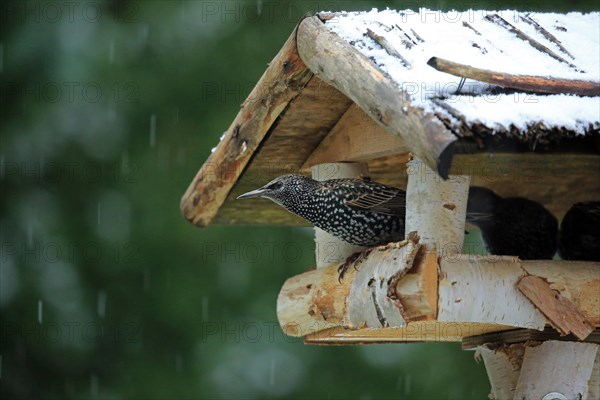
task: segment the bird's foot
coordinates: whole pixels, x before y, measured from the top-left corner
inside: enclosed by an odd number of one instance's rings
[[[373,248],[369,248],[362,251],[351,254],[338,268],[338,281],[340,284],[349,267],[353,265],[354,269],[357,270],[357,265],[370,254]]]

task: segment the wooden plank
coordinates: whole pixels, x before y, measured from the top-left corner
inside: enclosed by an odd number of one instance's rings
[[[476,80],[508,88],[539,93],[560,94],[574,94],[584,96],[600,96],[600,83],[591,81],[565,79],[526,75],[517,75],[483,69],[451,61],[437,57],[433,57],[428,60],[427,64],[439,71],[447,73],[452,75]]]
[[[553,43],[564,53],[574,60],[575,59],[562,44],[558,39],[529,16],[531,15],[528,14],[524,16],[519,14],[520,19],[524,22],[534,27],[534,29],[547,39]]]
[[[522,196],[541,203],[560,220],[569,208],[576,202],[597,200],[600,192],[600,155],[575,153],[558,154],[554,153],[477,153],[473,154],[455,154],[450,172],[454,175],[470,175],[472,185],[490,188],[503,197]],[[274,177],[287,173],[299,171],[302,164],[287,164],[285,159],[275,159],[271,162],[263,163],[261,168],[249,166],[232,191],[215,219],[215,223],[302,226],[309,226],[305,221],[267,200],[245,201],[236,201],[235,197],[239,194],[252,190],[267,182],[269,177]],[[405,189],[407,184],[406,164],[408,157],[405,153],[368,160],[370,175],[373,180]],[[336,159],[319,159],[324,162],[332,162]]]
[[[302,95],[290,102],[283,117],[277,120],[269,131],[267,139],[261,144],[260,151],[255,154],[251,162],[244,171],[229,194],[224,206],[220,209],[214,220],[217,223],[255,223],[252,219],[271,224],[286,225],[307,225],[302,219],[289,213],[270,201],[262,199],[250,199],[243,201],[235,201],[238,195],[261,186],[278,176],[283,174],[296,172],[301,168],[302,164],[330,130],[344,114],[352,102],[336,89],[313,76],[302,91]]]
[[[541,52],[546,54],[551,57],[559,61],[568,65],[577,71],[577,67],[565,59],[548,48],[526,34],[514,26],[497,14],[490,14],[483,18],[489,21],[496,24],[501,27],[507,30],[515,35],[520,39],[529,43],[532,47]]]
[[[292,100],[297,96],[313,75],[298,55],[295,38],[297,32],[293,32],[267,69],[242,106],[240,111],[214,152],[204,164],[182,197],[180,206],[183,216],[195,225],[202,227],[207,226],[213,219],[242,172],[261,143],[271,126]]]
[[[454,135],[432,114],[425,114],[422,109],[412,106],[408,95],[366,57],[336,34],[331,31],[316,17],[303,19],[298,28],[298,52],[306,64],[313,71],[324,81],[335,87],[351,99],[371,116],[379,124],[390,133],[400,136],[406,144],[410,144],[410,150],[443,177],[447,177],[452,157],[452,145],[458,138]]]
[[[408,69],[410,69],[413,67],[411,65],[385,37],[377,34],[370,29],[367,28],[367,36],[374,40],[377,43],[390,55],[394,57],[399,59],[404,66]]]
[[[399,137],[389,134],[359,107],[353,102],[346,112],[338,122],[310,155],[301,168],[305,169],[317,164],[333,162],[365,161],[396,154],[408,154],[408,149]]]
[[[578,341],[579,339],[572,335],[563,336],[553,328],[548,326],[542,331],[527,329],[512,329],[499,332],[493,332],[480,335],[464,337],[462,341],[462,346],[463,350],[471,350],[487,343],[496,344],[501,343],[505,344],[522,343],[529,341],[546,341],[550,340],[571,341]],[[600,344],[600,329],[596,328],[584,341],[590,343]]]
[[[477,335],[489,332],[496,332],[512,328],[501,325],[457,322],[423,321],[408,322],[405,327],[399,328],[365,329],[350,330],[339,327],[331,328],[310,334],[305,337],[305,344],[330,345],[357,345],[379,343],[428,342],[460,342],[463,337]]]
[[[517,287],[546,317],[550,322],[561,334],[566,335],[571,333],[581,340],[583,340],[595,329],[591,324],[571,302],[563,297],[556,291],[552,290],[547,282],[542,278],[535,276],[525,276],[518,282]]]

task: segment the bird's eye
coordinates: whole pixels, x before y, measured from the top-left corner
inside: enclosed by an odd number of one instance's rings
[[[268,186],[268,189],[271,190],[278,190],[282,187],[282,183],[280,182],[276,182]]]

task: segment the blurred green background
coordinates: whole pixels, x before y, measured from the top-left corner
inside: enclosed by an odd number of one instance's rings
[[[314,264],[312,230],[280,227],[213,226],[207,229],[196,229],[181,217],[178,200],[237,112],[244,99],[304,13],[325,10],[367,10],[371,8],[511,8],[540,11],[593,10],[597,1],[536,2],[259,1],[245,1],[2,2],[0,12],[1,147],[0,154],[0,313],[0,391],[3,399],[162,398],[335,398],[486,399],[490,389],[483,367],[457,344],[419,344],[336,347],[304,346],[301,340],[284,337],[277,323],[274,303],[284,280]]]

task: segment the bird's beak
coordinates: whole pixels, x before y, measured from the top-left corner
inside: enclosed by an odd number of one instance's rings
[[[254,190],[243,194],[237,197],[237,199],[241,199],[252,198],[260,197],[267,191],[263,188],[259,188],[259,189]]]

